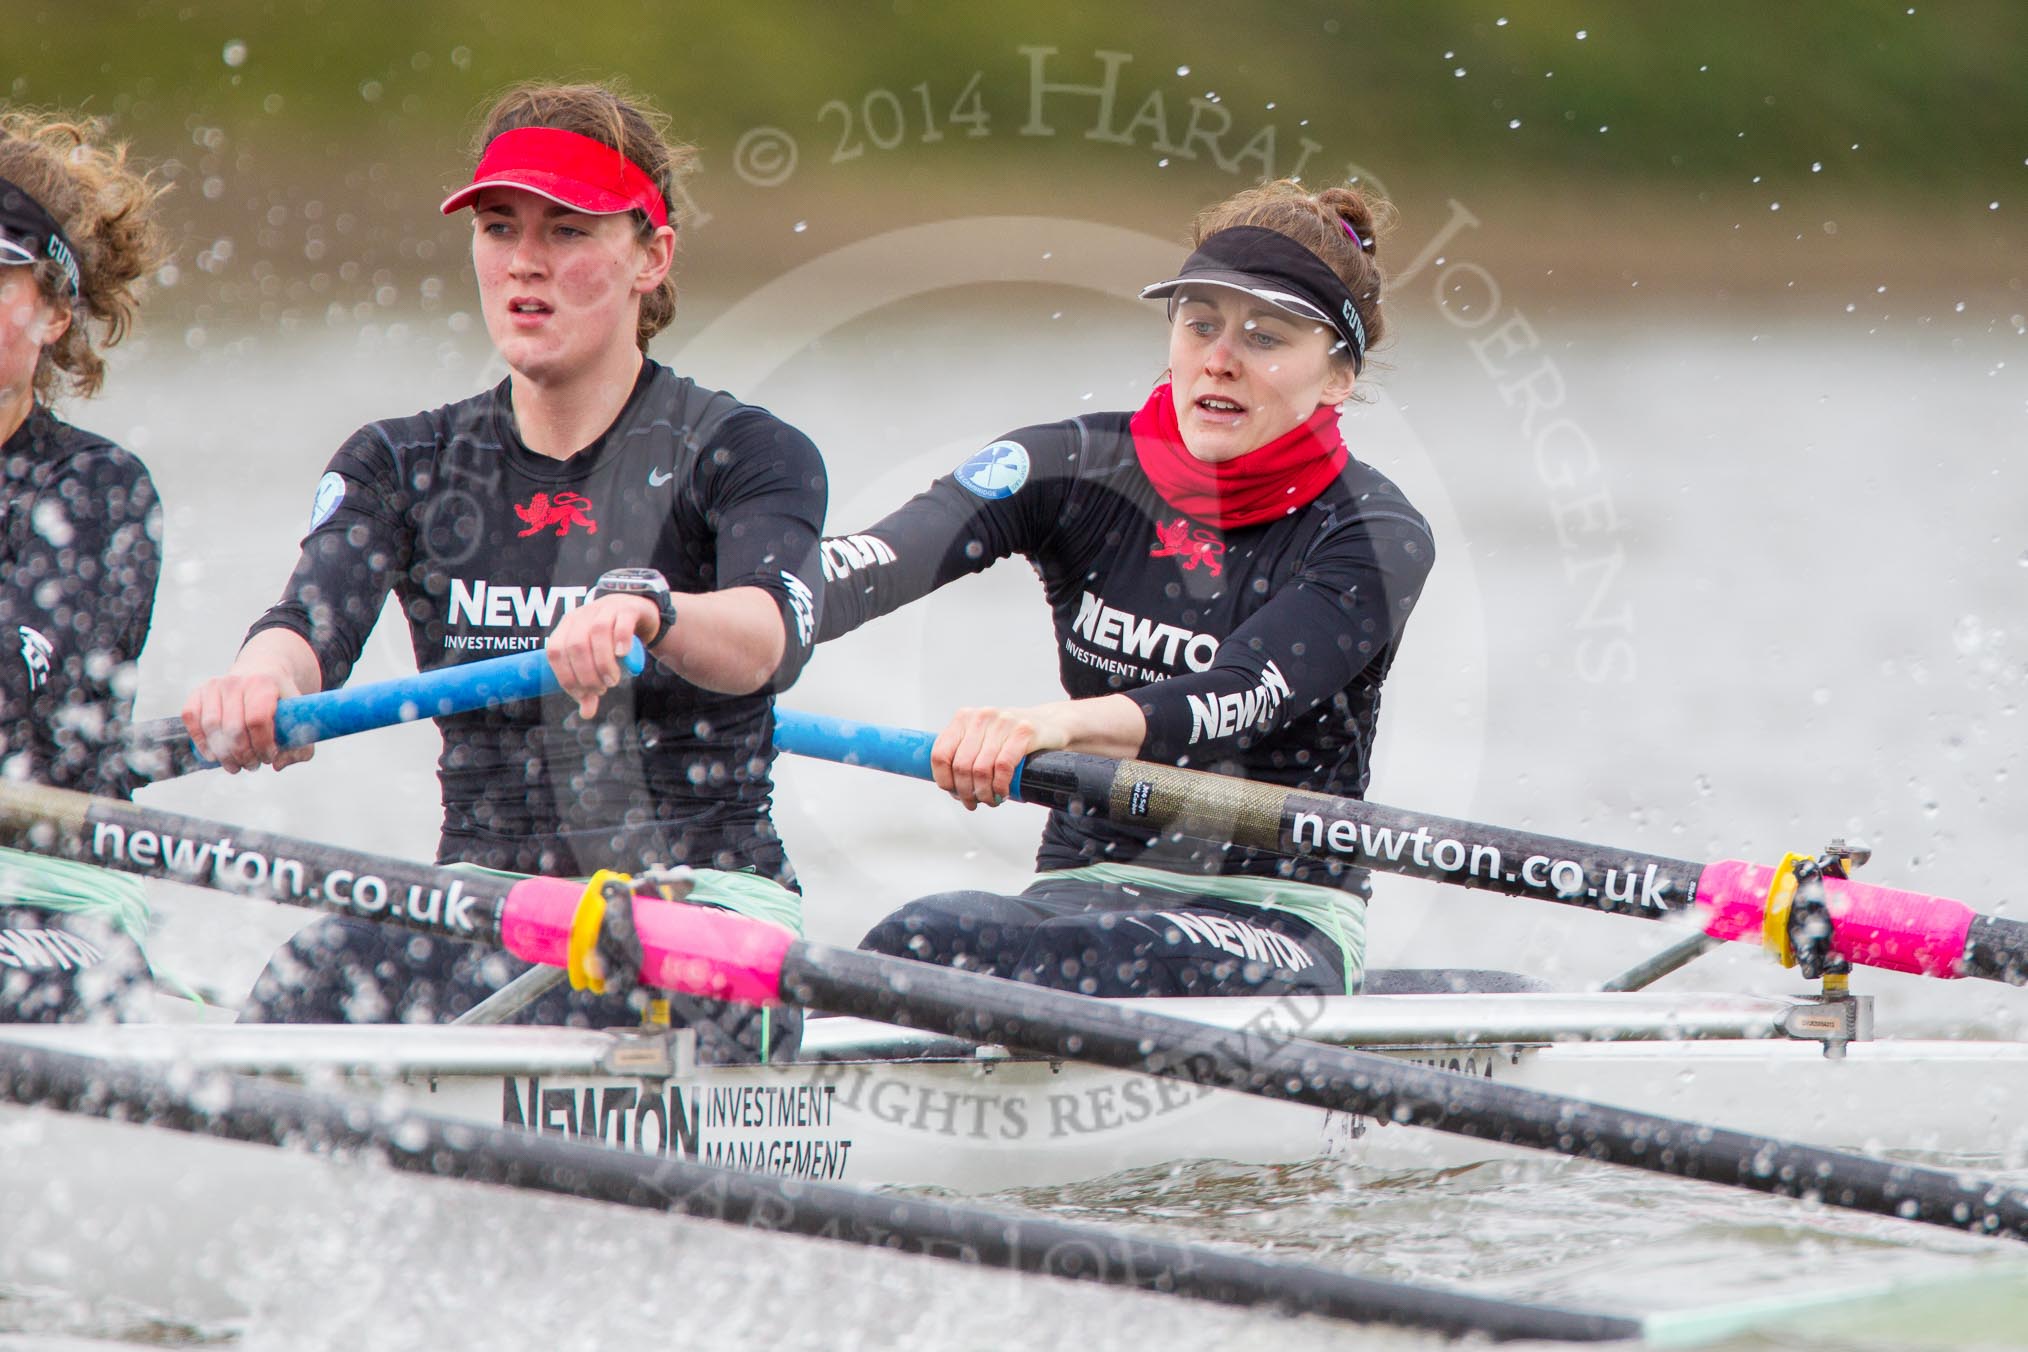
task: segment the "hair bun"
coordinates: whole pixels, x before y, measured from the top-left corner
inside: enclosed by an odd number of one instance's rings
[[[1373,207],[1358,189],[1347,186],[1335,186],[1315,195],[1318,204],[1337,217],[1344,232],[1364,253],[1377,256],[1377,224]]]

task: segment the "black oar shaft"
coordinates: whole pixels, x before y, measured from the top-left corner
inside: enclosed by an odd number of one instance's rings
[[[1019,772],[1018,793],[1023,800],[1148,831],[1252,848],[1289,857],[1365,868],[1610,913],[1658,919],[1700,907],[1699,882],[1710,882],[1705,864],[1432,815],[1169,766],[1051,751],[1030,757]],[[2028,922],[1974,913],[1960,953],[1954,941],[1941,959],[1959,976],[2028,985]],[[1846,955],[1861,963],[1946,974],[1854,950]],[[1962,903],[1907,894],[1917,909],[1937,904],[1971,915]],[[1860,893],[1889,891],[1851,884]]]
[[[1079,753],[1051,752],[1031,756],[1020,769],[1019,794],[1024,801],[1105,818],[1119,825],[1242,846],[1292,857],[1314,859],[1599,910],[1658,919],[1693,906],[1701,864],[1518,831],[1140,761],[1118,761]]]
[[[489,876],[399,860],[42,786],[0,783],[0,845],[60,856],[104,868],[266,900],[336,912],[452,938],[497,943],[505,884]]]
[[[1969,1175],[1882,1160],[1570,1099],[1261,1030],[1223,1030],[1057,991],[924,964],[903,973],[889,957],[797,943],[783,962],[782,989],[794,1002],[1049,1056],[1086,1061],[1482,1139],[1785,1196],[1816,1198],[1835,1206],[2028,1240],[2028,1191]]]
[[[1186,1296],[1218,1303],[1497,1339],[1596,1341],[1638,1339],[1642,1326],[1637,1319],[1523,1304],[1403,1284],[1038,1217],[725,1169],[674,1158],[648,1156],[371,1105],[244,1078],[172,1076],[144,1067],[0,1043],[0,1099],[236,1141],[328,1151],[371,1151],[404,1172],[495,1184],[1072,1280]]]
[[[2028,985],[2028,922],[1987,915],[1982,915],[1972,920],[1961,964],[1965,975],[2020,985]]]

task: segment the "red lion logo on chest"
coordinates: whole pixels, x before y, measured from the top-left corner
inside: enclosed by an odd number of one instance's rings
[[[582,526],[588,534],[597,534],[597,524],[588,513],[593,508],[590,500],[581,494],[566,491],[557,493],[553,500],[547,493],[537,492],[526,505],[514,505],[514,511],[527,527],[518,533],[517,538],[529,536],[551,526],[555,527],[554,534],[559,537],[567,536],[572,526]]]
[[[1158,541],[1148,554],[1150,558],[1173,557],[1181,558],[1181,568],[1194,571],[1201,565],[1214,577],[1222,574],[1222,556],[1226,547],[1214,531],[1201,528],[1193,529],[1187,518],[1180,517],[1169,523],[1156,523],[1154,529]]]

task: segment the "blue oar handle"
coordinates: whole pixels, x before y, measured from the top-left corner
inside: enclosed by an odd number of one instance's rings
[[[922,731],[877,725],[776,707],[774,743],[781,752],[881,770],[893,774],[923,780],[933,779],[930,756],[935,737]]]
[[[931,752],[936,736],[922,731],[860,722],[777,707],[775,711],[775,746],[781,752],[874,769],[909,778],[932,781]],[[1022,762],[1014,774],[1011,797],[1020,799]]]
[[[403,678],[289,698],[279,702],[276,713],[277,740],[286,747],[296,747],[425,718],[435,718],[557,693],[561,689],[543,649],[538,649],[437,669]],[[158,719],[137,729],[136,743],[169,749],[174,762],[172,773],[184,773],[214,764],[191,745],[179,718]],[[645,667],[646,653],[637,640],[622,661],[629,674],[638,675]]]
[[[294,747],[426,718],[434,718],[557,693],[561,688],[544,650],[538,649],[449,667],[356,688],[344,688],[283,700],[276,710],[277,742]],[[645,653],[637,640],[622,662],[630,674],[638,675],[645,665]]]

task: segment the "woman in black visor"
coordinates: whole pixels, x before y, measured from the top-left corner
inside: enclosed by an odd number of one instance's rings
[[[159,189],[125,164],[123,147],[100,144],[96,125],[57,117],[0,110],[0,774],[100,795],[127,797],[137,782],[123,752],[137,661],[148,633],[160,563],[161,514],[148,472],[132,454],[55,416],[48,405],[58,396],[90,397],[104,380],[102,350],[121,340],[135,317],[138,282],[159,267],[165,251],[152,212]],[[0,849],[0,1023],[120,1016],[149,990],[141,947],[148,916],[138,880],[34,854]]]
[[[1366,790],[1382,685],[1435,556],[1429,526],[1391,481],[1349,454],[1337,418],[1384,332],[1373,201],[1350,187],[1314,193],[1285,180],[1244,192],[1199,214],[1191,254],[1177,275],[1141,293],[1169,303],[1168,374],[1141,408],[1011,431],[866,532],[881,545],[830,551],[857,561],[830,585],[819,639],[835,637],[1012,553],[1026,556],[1041,574],[1054,614],[1064,698],[1027,707],[960,710],[935,741],[936,781],[970,808],[1003,802],[1021,757],[1053,748],[1151,760],[1332,794],[1360,796]],[[1105,997],[1348,992],[1359,988],[1368,882],[1360,869],[1162,837],[1057,811],[1045,829],[1035,879],[1018,895],[948,892],[911,903],[876,925],[863,946]]]

